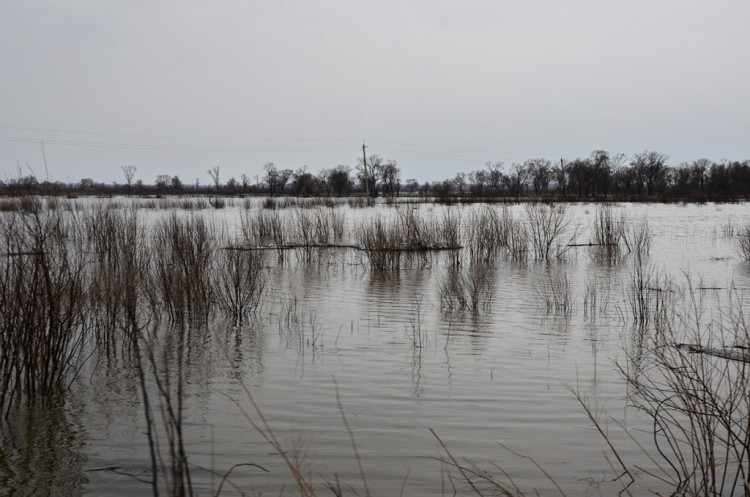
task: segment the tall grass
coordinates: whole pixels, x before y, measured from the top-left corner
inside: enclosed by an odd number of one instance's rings
[[[402,263],[411,264],[416,256],[426,263],[429,252],[438,251],[459,251],[460,216],[447,213],[439,220],[424,218],[417,208],[409,205],[396,208],[396,215],[389,218],[376,216],[356,227],[355,235],[356,241],[365,253],[371,267],[376,270],[399,269]],[[457,265],[457,255],[452,254],[453,266]]]
[[[507,204],[499,208],[493,205],[486,205],[472,212],[468,219],[465,232],[467,257],[470,264],[492,264],[497,256],[504,250],[515,260],[524,260],[528,254],[529,242],[529,234],[523,222],[515,217]]]
[[[151,268],[150,246],[144,236],[144,230],[134,209],[124,212],[104,206],[92,210],[83,218],[84,232],[90,254],[88,276],[95,274],[96,278],[91,278],[91,288],[89,304],[94,327],[94,335],[98,345],[108,354],[116,352],[119,345],[130,347],[135,337],[135,330],[141,322],[149,321],[154,313],[160,312],[160,305],[147,300],[144,285],[148,280]]]
[[[637,257],[649,256],[653,238],[653,233],[646,218],[644,217],[628,225],[623,231],[623,241],[629,253],[633,254]]]
[[[438,285],[438,291],[441,307],[445,312],[467,311],[475,314],[484,311],[490,311],[494,297],[494,290],[491,277],[492,273],[490,268],[483,266],[471,266],[467,269],[449,268],[445,276]]]
[[[534,292],[538,301],[544,304],[547,314],[563,315],[567,316],[573,314],[573,302],[570,282],[566,274],[560,271],[556,271],[547,275],[543,282],[537,285],[533,285]]]
[[[469,217],[466,229],[466,240],[469,264],[491,264],[501,248],[507,244],[507,237],[506,224],[510,214],[506,208],[500,213],[495,206],[484,206],[480,211],[473,210]]]
[[[243,213],[242,218],[242,229],[246,240],[251,240],[260,244],[272,244],[278,247],[283,246],[287,237],[285,224],[281,215],[276,211],[261,210],[254,215]]]
[[[216,240],[214,229],[203,219],[198,217],[180,218],[174,212],[168,219],[158,222],[155,228],[154,253],[154,271],[151,281],[151,288],[158,296],[171,322],[176,323],[200,320],[207,321],[212,306],[214,287],[212,279],[212,263],[215,258]]]
[[[393,226],[389,224],[380,217],[376,218],[359,226],[357,234],[357,242],[363,247],[368,261],[371,267],[376,270],[399,269],[402,254],[400,234]]]
[[[218,251],[216,245],[222,238],[216,227],[200,217],[171,215],[148,226],[134,209],[125,210],[107,203],[86,210],[46,209],[38,198],[30,197],[19,203],[25,208],[2,213],[0,220],[0,408],[10,409],[12,404],[23,397],[45,397],[58,390],[64,390],[76,376],[86,358],[98,351],[107,355],[132,353],[135,340],[147,326],[156,326],[163,317],[176,325],[207,321],[214,309],[239,322],[256,312],[266,286],[261,252],[230,250]]]
[[[0,217],[0,232],[3,242],[0,275],[0,372],[0,408],[7,407],[23,396],[32,397],[49,394],[64,389],[75,375],[79,367],[80,354],[90,330],[86,304],[89,288],[82,251],[68,240],[69,222],[57,211],[36,211],[29,213],[16,212]]]
[[[455,208],[448,208],[443,213],[441,219],[437,222],[438,238],[447,247],[455,248],[449,251],[449,261],[451,265],[455,267],[460,264],[460,252],[458,248],[461,246],[461,236],[462,216],[461,211]]]
[[[621,242],[625,236],[626,219],[622,213],[618,219],[612,206],[607,204],[602,204],[597,209],[592,232],[592,240],[590,248],[591,255],[594,261],[601,264],[613,264],[619,261],[621,254]]]

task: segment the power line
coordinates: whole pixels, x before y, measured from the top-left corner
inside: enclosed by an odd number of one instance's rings
[[[143,138],[161,140],[178,140],[238,142],[297,142],[297,145],[290,144],[240,145],[233,146],[208,144],[196,145],[173,143],[113,142],[104,142],[72,139],[6,136],[0,136],[1,142],[38,144],[41,140],[47,145],[102,149],[141,150],[183,152],[254,152],[258,153],[273,152],[347,152],[355,150],[354,145],[355,139],[341,138],[318,139],[314,138],[238,138],[117,133],[82,130],[0,125],[1,129],[97,136]],[[376,147],[380,153],[419,158],[455,161],[492,161],[502,160],[510,163],[524,158],[514,159],[503,158],[501,153],[456,147],[435,146],[383,140],[368,140],[372,143],[386,145]],[[350,142],[350,145],[327,143],[328,142]],[[550,154],[535,154],[543,157]]]
[[[5,129],[53,133],[76,134],[82,135],[103,136],[128,137],[164,139],[193,140],[218,141],[288,141],[292,142],[331,141],[347,141],[351,142],[360,140],[352,138],[329,138],[323,139],[311,138],[267,137],[214,137],[147,134],[119,133],[84,130],[74,130],[55,128],[44,128],[0,125],[0,128]]]
[[[54,145],[90,148],[113,149],[181,151],[194,152],[323,152],[352,151],[354,147],[346,146],[264,146],[258,147],[238,146],[234,147],[222,146],[201,146],[179,145],[160,144],[99,142],[64,140],[47,139],[43,140],[46,145],[54,144]],[[25,137],[14,137],[0,136],[0,141],[20,143],[39,143],[40,139]]]
[[[419,148],[427,149],[432,150],[442,150],[449,151],[466,152],[480,154],[491,155],[495,154],[493,152],[478,150],[454,147],[443,147],[439,146],[427,145],[412,144],[400,142],[395,142],[383,140],[369,140],[373,143],[382,143],[388,145],[394,145],[402,147]]]

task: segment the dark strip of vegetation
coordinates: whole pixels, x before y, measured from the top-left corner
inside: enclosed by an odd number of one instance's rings
[[[123,165],[124,183],[103,184],[84,177],[78,183],[41,182],[33,175],[23,175],[20,169],[17,177],[0,183],[0,195],[42,194],[75,196],[80,195],[204,195],[210,199],[200,204],[219,208],[224,206],[221,196],[247,195],[340,197],[368,193],[372,196],[396,197],[400,195],[435,198],[442,202],[469,202],[477,199],[518,200],[525,198],[542,199],[551,198],[569,201],[588,200],[655,201],[731,201],[750,198],[750,160],[713,162],[704,158],[669,166],[667,155],[653,151],[645,151],[629,157],[596,149],[589,157],[555,162],[545,159],[532,159],[508,165],[501,162],[487,162],[484,168],[468,172],[459,172],[452,178],[430,183],[411,179],[401,180],[401,172],[396,162],[372,154],[365,169],[361,158],[354,168],[343,164],[314,174],[303,167],[296,170],[277,168],[271,161],[263,166],[264,174],[251,177],[243,173],[239,181],[233,177],[222,183],[219,166],[208,170],[210,184],[202,184],[199,178],[194,184],[186,184],[176,175],[158,174],[152,184],[135,178],[137,167]],[[0,202],[0,210],[15,209],[13,202]]]

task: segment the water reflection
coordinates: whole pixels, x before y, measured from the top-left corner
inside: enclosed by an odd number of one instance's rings
[[[217,325],[216,330],[224,329],[223,333],[217,331],[217,336],[221,336],[218,346],[223,352],[230,367],[231,378],[238,379],[248,377],[253,384],[259,386],[263,384],[265,340],[262,324],[256,320],[240,326],[227,325],[223,326]]]
[[[64,397],[54,397],[42,402],[19,402],[0,423],[0,491],[5,495],[77,495],[83,493],[84,487],[88,481],[83,469],[86,458],[83,453],[85,434],[80,424],[80,409],[67,405]]]

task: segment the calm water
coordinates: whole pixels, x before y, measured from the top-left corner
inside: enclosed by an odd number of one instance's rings
[[[302,458],[303,466],[325,496],[324,482],[336,473],[343,487],[363,495],[364,484],[342,414],[350,425],[370,492],[374,495],[434,496],[472,493],[439,459],[446,455],[430,428],[439,436],[456,458],[501,477],[500,466],[525,491],[536,489],[543,495],[558,494],[553,484],[530,462],[506,449],[534,458],[569,495],[610,495],[619,490],[604,454],[609,451],[569,389],[576,388],[597,408],[623,458],[651,470],[653,465],[614,421],[622,423],[648,447],[651,423],[626,403],[627,388],[615,366],[633,344],[628,296],[632,257],[612,266],[594,263],[587,247],[571,249],[561,261],[518,263],[500,254],[489,272],[494,296],[490,309],[479,313],[446,312],[440,308],[439,284],[451,271],[445,255],[437,254],[383,275],[372,271],[362,253],[343,249],[320,249],[309,263],[291,251],[280,264],[273,253],[267,258],[268,289],[256,319],[241,327],[219,321],[189,331],[186,365],[185,436],[196,495],[214,495],[222,475],[236,463],[252,463],[264,467],[244,466],[232,471],[231,482],[248,495],[295,494],[294,481],[282,461],[242,412],[259,422],[241,383],[246,383],[283,447]],[[15,410],[3,425],[0,487],[10,495],[45,494],[140,495],[149,494],[150,463],[137,373],[125,360],[94,357],[63,400]],[[750,218],[746,205],[618,205],[614,207],[634,219],[645,216],[655,236],[647,266],[684,284],[686,275],[705,286],[728,288],[731,281],[745,295],[750,287],[750,266],[738,259],[726,228],[745,224]],[[566,275],[570,282],[571,314],[549,313],[537,294],[551,276]],[[568,207],[579,242],[588,242],[597,206],[584,204]],[[241,206],[201,213],[234,230]],[[387,216],[391,209],[383,206],[372,209],[343,209],[350,225],[377,212]],[[586,286],[597,288],[597,314],[583,313]],[[642,474],[636,494],[663,489],[659,482]],[[424,205],[418,208],[422,216],[439,216],[446,207]],[[241,495],[235,487],[225,484],[221,495]],[[476,206],[458,208],[465,220]],[[708,299],[721,299],[722,290],[711,291]],[[516,205],[512,209],[520,219],[524,208]]]

